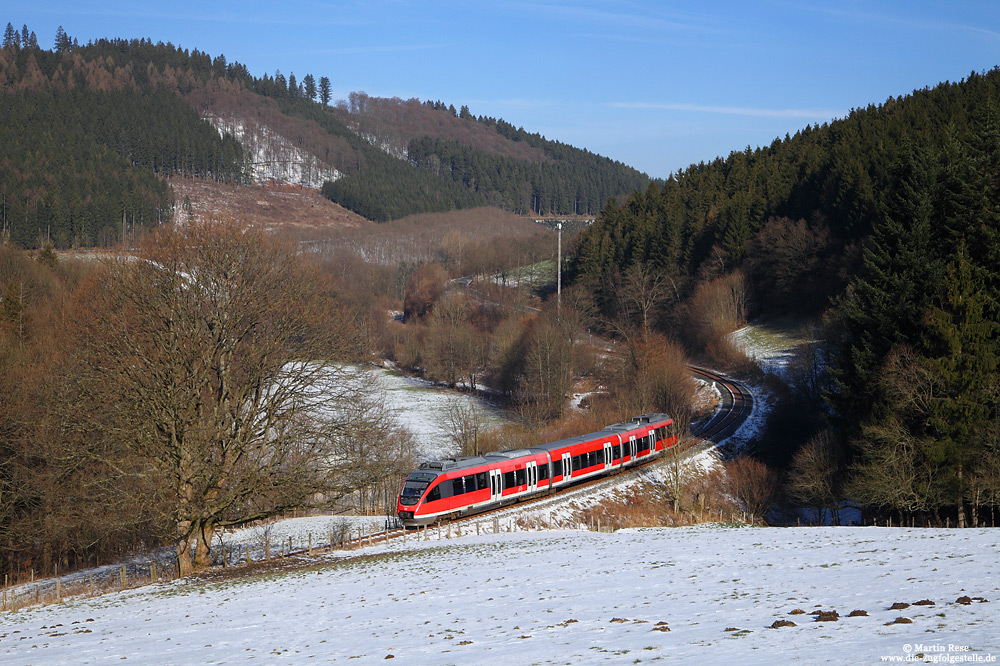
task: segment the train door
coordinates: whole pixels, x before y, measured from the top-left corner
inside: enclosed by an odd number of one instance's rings
[[[500,470],[496,469],[491,469],[489,472],[490,476],[491,492],[491,501],[498,501],[501,499],[502,489],[502,474]]]
[[[629,454],[634,465],[636,461],[637,449],[636,439],[634,435],[629,437],[628,448]]]
[[[568,453],[562,453],[562,461],[563,483],[568,483],[572,476],[572,456]]]
[[[608,441],[604,443],[604,466],[606,470],[610,469],[612,465],[613,458],[612,453],[612,443]]]
[[[533,461],[526,462],[526,474],[527,492],[531,493],[537,490],[538,475],[537,470],[537,463]]]

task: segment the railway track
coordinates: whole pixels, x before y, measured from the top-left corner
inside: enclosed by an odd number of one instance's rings
[[[719,387],[722,400],[719,411],[707,422],[696,429],[692,428],[692,434],[702,439],[712,441],[717,445],[734,433],[751,414],[753,410],[753,396],[749,388],[743,384],[708,369],[691,366],[692,373],[697,377],[712,383]]]

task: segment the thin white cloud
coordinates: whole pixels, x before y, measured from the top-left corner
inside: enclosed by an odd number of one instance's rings
[[[529,16],[537,16],[541,13],[557,17],[563,20],[573,20],[600,26],[614,25],[624,27],[685,32],[714,32],[718,30],[710,25],[715,22],[710,15],[701,15],[685,13],[677,10],[670,5],[651,4],[625,5],[620,9],[615,9],[616,5],[610,2],[611,8],[606,8],[603,4],[596,7],[574,1],[566,2],[543,1],[512,4],[506,6]]]
[[[336,55],[377,53],[407,52],[454,49],[456,44],[439,43],[435,44],[427,44],[374,44],[362,46],[350,47],[320,48],[310,50],[308,53],[319,55],[329,54]]]
[[[825,2],[813,5],[797,2],[784,3],[790,11],[804,11],[848,20],[860,25],[871,26],[878,23],[924,32],[963,32],[995,40],[1000,39],[1000,32],[981,25],[953,22],[942,18],[949,15],[948,5],[943,3],[937,7],[941,14],[930,19],[922,16],[917,12],[907,13],[898,16],[869,10],[869,4],[851,5],[834,5]],[[932,9],[936,6],[932,2],[927,9]],[[991,3],[984,3],[983,8],[989,7]]]
[[[608,105],[614,108],[629,109],[692,112],[753,117],[781,118],[826,119],[843,116],[843,112],[838,110],[820,109],[774,109],[732,106],[718,106],[683,103],[626,102],[613,102]]]

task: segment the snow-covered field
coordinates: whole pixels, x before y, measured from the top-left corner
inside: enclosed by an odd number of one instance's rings
[[[378,370],[379,383],[386,393],[387,403],[394,411],[401,424],[415,436],[420,454],[423,458],[434,459],[455,455],[454,444],[448,440],[445,430],[445,416],[450,402],[476,403],[482,411],[487,423],[498,424],[506,420],[503,411],[465,393],[443,389],[428,381],[384,370]]]
[[[308,568],[220,580],[183,580],[0,614],[0,663],[39,664],[163,663],[168,664],[374,663],[397,657],[405,664],[612,664],[656,662],[765,664],[784,663],[995,663],[1000,654],[1000,534],[990,529],[930,530],[895,528],[738,528],[719,525],[596,533],[575,528],[575,513],[601,494],[592,488],[560,493],[556,502],[532,505],[531,525],[556,524],[558,529],[518,532],[511,511],[484,518],[463,536],[435,530],[385,544],[318,556]],[[385,374],[389,401],[399,408],[401,421],[416,433],[425,454],[448,453],[439,432],[440,410],[455,395],[429,391],[418,381]],[[225,544],[258,548],[265,537],[275,547],[291,538],[298,549],[313,534],[317,543],[343,524],[366,533],[377,526],[371,520],[313,516],[226,534]],[[758,410],[736,437],[752,438],[765,410]],[[663,470],[643,469],[640,480],[658,482]],[[835,620],[816,622],[818,610],[838,612]],[[702,453],[688,464],[709,464],[711,453]],[[777,621],[796,625],[770,628]]]
[[[178,581],[61,605],[32,608],[0,617],[0,662],[18,664],[160,663],[165,664],[322,663],[376,663],[391,656],[406,664],[609,664],[662,662],[763,664],[784,663],[878,663],[885,657],[960,658],[989,662],[1000,653],[1000,549],[993,531],[866,528],[740,528],[701,526],[689,528],[627,530],[612,534],[577,531],[516,532],[427,541],[413,540],[328,556],[309,569],[219,582]],[[837,621],[817,622],[813,610],[838,611]],[[892,603],[935,602],[891,611]],[[989,602],[955,603],[963,596],[986,598]],[[789,620],[797,626],[769,628],[777,620]],[[886,624],[906,616],[911,624]],[[868,616],[847,617],[857,609]]]

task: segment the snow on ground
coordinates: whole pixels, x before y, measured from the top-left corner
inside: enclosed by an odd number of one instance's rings
[[[454,444],[447,437],[445,429],[445,415],[451,402],[475,403],[483,412],[488,423],[497,424],[507,420],[503,410],[467,393],[445,390],[428,381],[385,370],[379,370],[379,381],[387,396],[387,400],[402,425],[415,435],[420,455],[423,459],[438,459],[455,455]]]
[[[166,663],[170,664],[382,662],[390,655],[404,664],[609,664],[657,662],[767,664],[778,663],[879,663],[882,657],[928,656],[990,660],[1000,654],[1000,579],[1000,556],[994,532],[986,529],[924,530],[873,528],[736,528],[702,526],[686,528],[624,530],[613,534],[570,531],[518,532],[425,541],[412,538],[366,549],[362,558],[343,553],[326,557],[310,569],[214,582],[183,581],[0,615],[0,662],[29,664]],[[838,611],[838,621],[816,622],[813,610]],[[890,611],[896,601],[911,604],[927,599],[935,604]],[[986,598],[989,602],[955,603],[962,596]],[[798,626],[768,628],[777,620],[789,620]],[[887,625],[902,616],[913,623]],[[847,617],[854,610],[867,611],[867,616]]]
[[[574,514],[607,491],[601,487],[562,492],[554,502],[531,505],[535,524],[557,524],[563,529],[517,532],[513,510],[484,517],[463,536],[433,529],[382,545],[318,556],[312,568],[207,582],[189,579],[0,614],[0,662],[18,664],[195,663],[377,663],[393,656],[406,664],[610,664],[666,661],[751,664],[796,663],[964,662],[995,663],[1000,653],[1000,544],[991,529],[821,528],[740,528],[712,525],[598,533],[574,529]],[[425,455],[435,455],[441,411],[454,395],[432,395],[423,382],[385,373],[390,402],[402,410],[401,421],[418,435]],[[310,535],[328,534],[343,527],[367,532],[380,526],[377,518],[312,517],[282,521],[225,535],[226,546],[258,547],[263,538],[300,547]],[[753,439],[767,409],[764,401],[734,438]],[[631,483],[662,480],[666,463],[643,469]],[[836,621],[816,621],[817,610],[838,611]],[[715,453],[703,450],[687,464],[710,461]],[[770,627],[783,619],[797,626]],[[897,601],[911,605],[890,611]],[[848,617],[855,609],[868,615]],[[889,624],[902,617],[911,623]]]
[[[780,322],[750,324],[730,334],[730,339],[747,354],[750,359],[754,361],[763,372],[787,379],[791,365],[796,362],[796,357],[808,344],[816,342],[813,328],[805,323],[797,325]]]
[[[253,182],[257,183],[264,182],[274,182],[296,184],[318,190],[327,181],[337,180],[341,175],[338,171],[307,151],[303,151],[286,138],[273,132],[270,128],[242,118],[209,116],[205,119],[212,123],[221,134],[231,134],[243,147],[248,154],[251,162]]]

